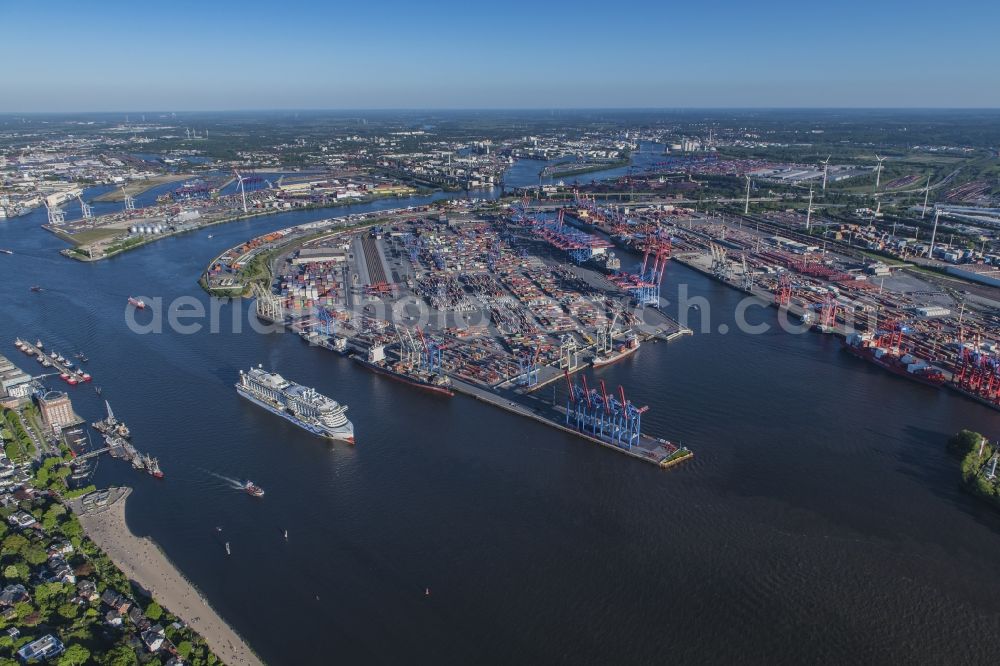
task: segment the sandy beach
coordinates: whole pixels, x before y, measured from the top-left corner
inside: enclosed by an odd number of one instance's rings
[[[87,534],[129,578],[151,593],[159,604],[172,612],[205,638],[212,651],[230,666],[263,666],[263,662],[257,657],[243,640],[207,603],[199,592],[176,568],[150,539],[138,537],[129,530],[125,517],[126,498],[132,489],[111,489],[111,501],[105,506],[86,505],[78,499],[70,503]]]

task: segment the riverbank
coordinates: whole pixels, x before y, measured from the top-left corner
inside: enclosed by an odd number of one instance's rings
[[[128,577],[155,597],[156,601],[179,617],[203,637],[214,653],[229,665],[263,666],[263,662],[231,627],[215,612],[199,592],[168,559],[151,539],[136,536],[128,527],[125,516],[126,501],[131,488],[119,489],[117,497],[104,507],[85,508],[81,500],[69,502],[88,537],[97,544]]]
[[[1000,479],[997,474],[998,460],[998,453],[985,436],[977,432],[963,429],[950,438],[947,443],[947,449],[950,454],[961,458],[961,481],[964,490],[989,504],[995,509],[1000,509]]]
[[[191,232],[213,226],[251,218],[276,214],[271,210],[265,210],[233,215],[184,228],[153,235],[136,236],[134,242],[124,241],[121,246],[96,256],[85,253],[83,244],[61,250],[61,255],[83,262],[94,262],[113,257],[128,251],[142,247],[158,240]],[[53,229],[47,225],[42,227],[64,240],[75,243],[73,235],[65,234]],[[114,230],[120,233],[120,229]]]

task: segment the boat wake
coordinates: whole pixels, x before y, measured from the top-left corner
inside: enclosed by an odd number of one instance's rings
[[[236,479],[222,475],[212,472],[207,472],[217,478],[228,483],[231,488],[238,490],[245,490],[245,484],[237,479]]]

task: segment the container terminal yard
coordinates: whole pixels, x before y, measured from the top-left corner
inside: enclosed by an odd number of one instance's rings
[[[996,409],[1000,409],[1000,358],[996,341],[1000,336],[1000,320],[996,315],[997,303],[992,289],[958,281],[909,263],[885,261],[850,244],[855,235],[871,234],[871,229],[842,229],[829,225],[823,237],[805,235],[813,223],[810,212],[723,216],[699,214],[687,209],[633,208],[625,215],[620,208],[596,205],[592,200],[578,199],[580,214],[587,224],[605,233],[622,247],[637,248],[656,242],[670,245],[672,258],[790,313],[796,320],[819,332],[843,336],[845,350],[886,370],[933,387],[948,388]]]
[[[257,316],[273,322],[288,323],[307,342],[350,356],[366,369],[447,398],[458,391],[665,468],[693,455],[686,447],[641,432],[644,407],[631,402],[624,387],[608,387],[600,378],[600,368],[638,353],[642,344],[675,339],[691,332],[655,308],[667,256],[665,248],[647,258],[644,280],[622,282],[605,272],[621,265],[608,240],[571,227],[561,215],[530,214],[520,205],[513,208],[486,207],[437,213],[426,210],[391,211],[364,218],[318,222],[271,233],[228,250],[214,260],[201,278],[206,289],[244,292],[262,262],[268,266],[264,285],[255,285]]]

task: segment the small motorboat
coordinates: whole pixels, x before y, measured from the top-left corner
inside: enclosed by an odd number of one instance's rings
[[[261,497],[266,493],[263,489],[252,482],[248,480],[244,485],[243,488],[248,494],[254,497]]]

